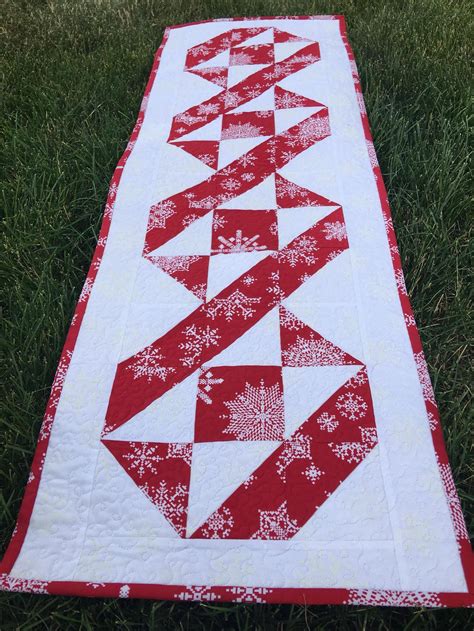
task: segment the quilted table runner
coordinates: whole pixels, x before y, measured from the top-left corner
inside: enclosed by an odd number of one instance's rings
[[[405,286],[386,196],[367,121],[357,72],[341,16],[218,20],[168,28],[156,56],[134,133],[113,177],[100,236],[57,371],[18,522],[1,567],[3,589],[44,593],[213,601],[456,606],[469,605],[471,548],[447,459],[431,383]]]

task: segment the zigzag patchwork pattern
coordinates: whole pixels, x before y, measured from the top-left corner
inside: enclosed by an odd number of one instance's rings
[[[321,57],[318,43],[275,28],[235,28],[187,50],[184,72],[212,85],[217,93],[172,117],[168,144],[197,161],[206,173],[200,182],[158,201],[150,208],[143,258],[159,274],[166,274],[192,294],[197,301],[195,308],[155,341],[118,364],[103,430],[103,443],[115,459],[171,526],[176,537],[286,540],[293,537],[377,444],[373,407],[365,364],[313,327],[285,302],[349,249],[342,205],[286,177],[280,171],[306,150],[331,137],[328,107],[285,86],[285,80],[316,65]],[[168,442],[118,439],[120,429],[152,406],[172,396],[191,379],[195,379],[192,440]],[[206,457],[211,464],[221,452],[240,459],[240,474],[227,489],[216,489],[210,504],[198,504],[208,480],[199,477]],[[303,419],[289,409],[300,384],[306,379],[333,389]],[[235,358],[260,349],[262,362],[235,364]],[[330,380],[335,373],[345,375],[339,382]],[[270,358],[270,346],[279,348]]]

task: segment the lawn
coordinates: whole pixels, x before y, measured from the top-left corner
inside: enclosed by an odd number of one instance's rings
[[[4,4],[4,111],[2,122],[4,162],[2,197],[4,211],[2,272],[3,286],[3,388],[0,419],[1,544],[3,552],[13,528],[57,361],[95,246],[110,177],[131,133],[152,61],[166,25],[226,16],[343,13],[346,17],[350,38],[360,69],[371,126],[389,194],[409,292],[423,341],[442,417],[444,433],[457,487],[466,516],[472,499],[472,464],[469,460],[469,402],[468,322],[473,309],[468,287],[469,256],[468,169],[469,94],[468,81],[469,2],[465,0],[345,0],[339,2],[299,0],[70,0],[30,1],[11,0]],[[472,629],[469,610],[439,611],[329,607],[254,606],[105,600],[1,594],[0,629],[212,629]]]

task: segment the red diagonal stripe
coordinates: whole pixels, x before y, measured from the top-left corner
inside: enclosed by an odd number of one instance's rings
[[[302,283],[348,246],[347,240],[327,239],[322,222],[344,222],[342,209],[339,208],[296,238],[280,251],[263,259],[207,303],[203,304],[164,335],[143,350],[118,365],[107,412],[105,432],[110,432],[126,422],[240,337],[274,307],[280,300],[285,298],[298,288]],[[235,314],[230,317],[227,305],[233,301],[237,304]],[[246,276],[252,276],[255,280],[250,286],[243,281]],[[314,247],[315,242],[322,245],[319,249]]]
[[[330,135],[328,113],[328,109],[324,108],[281,133],[257,146],[205,180],[155,204],[151,209],[145,244],[145,252],[148,253],[162,245],[178,234],[189,225],[187,219],[195,220],[205,215],[219,206],[250,190],[271,175],[276,169],[280,169],[301,152]],[[241,176],[252,167],[253,179],[247,180]],[[225,188],[232,179],[232,190]]]
[[[209,123],[220,115],[237,107],[259,96],[278,82],[314,63],[320,59],[320,49],[318,43],[311,43],[306,47],[283,60],[259,70],[232,87],[174,116],[168,141],[177,139]]]

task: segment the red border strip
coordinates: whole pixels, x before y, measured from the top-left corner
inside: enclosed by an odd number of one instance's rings
[[[399,296],[413,352],[424,360],[420,337],[414,319],[410,301],[404,289],[403,273],[385,185],[375,155],[368,119],[363,102],[362,91],[353,53],[348,40],[344,15],[324,16],[276,16],[231,18],[185,23],[166,28],[161,45],[156,52],[137,120],[126,148],[119,161],[112,177],[97,245],[66,339],[53,383],[17,522],[8,547],[0,564],[0,588],[6,591],[96,597],[121,597],[194,601],[223,601],[249,603],[341,604],[364,605],[453,607],[473,607],[474,573],[473,555],[468,537],[457,536],[461,559],[469,591],[465,593],[352,589],[195,586],[151,584],[96,583],[73,581],[45,581],[33,579],[20,579],[9,576],[22,547],[28,528],[38,489],[51,431],[64,380],[105,248],[112,219],[116,195],[123,169],[138,137],[145,117],[148,98],[153,86],[163,51],[171,30],[205,23],[218,22],[285,19],[290,20],[337,20],[352,69],[355,90],[359,99],[362,123],[379,195],[392,257],[393,267],[398,286]],[[450,469],[437,407],[425,398],[428,416],[433,419],[432,438],[439,465]],[[445,491],[457,534],[466,532],[458,497],[450,493],[444,476]]]

